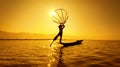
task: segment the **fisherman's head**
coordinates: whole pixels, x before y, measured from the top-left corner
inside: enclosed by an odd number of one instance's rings
[[[60,25],[64,25],[64,23],[60,23]]]

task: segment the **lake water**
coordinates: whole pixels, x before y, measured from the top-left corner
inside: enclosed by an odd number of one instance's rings
[[[58,44],[58,42],[53,43],[52,47],[49,46],[51,42],[51,40],[0,40],[0,67],[120,67],[120,41],[104,40],[84,40],[82,43],[82,44],[63,48],[62,45]],[[65,40],[65,42],[69,42],[74,41],[76,40]]]

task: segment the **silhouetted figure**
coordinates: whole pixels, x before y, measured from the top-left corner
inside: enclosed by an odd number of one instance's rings
[[[51,46],[54,40],[55,41],[60,35],[60,39],[59,43],[61,43],[62,39],[63,29],[65,26],[65,25],[61,23],[58,27],[59,27],[59,32],[54,38],[51,44],[49,45]]]
[[[64,24],[61,24],[57,27],[59,27],[59,33],[55,36],[53,40],[55,40],[59,37],[57,36],[60,36],[60,41],[59,42],[60,44],[62,40],[63,28],[65,27]]]

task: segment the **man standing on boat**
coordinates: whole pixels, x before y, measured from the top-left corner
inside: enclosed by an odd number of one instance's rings
[[[49,45],[51,46],[54,40],[55,41],[60,35],[60,41],[59,42],[61,45],[62,41],[61,43],[62,39],[63,30],[65,26],[62,22],[58,27],[59,27],[59,32],[54,38],[51,44]]]
[[[53,40],[55,40],[59,37],[57,36],[60,36],[60,41],[59,42],[60,44],[62,40],[63,28],[66,26],[62,23],[58,26],[59,28],[59,33],[55,36]]]

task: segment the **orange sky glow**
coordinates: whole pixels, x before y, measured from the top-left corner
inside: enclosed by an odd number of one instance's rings
[[[66,9],[69,15],[69,17],[66,23],[65,22],[64,35],[75,36],[79,36],[79,38],[88,39],[105,39],[120,40],[120,3],[119,5],[120,1],[118,0],[1,0],[0,3],[0,31],[15,32],[19,33],[20,32],[36,33],[41,34],[48,34],[46,35],[53,34],[57,34],[58,32],[58,24],[54,23],[51,18],[50,13],[52,11],[59,8],[63,8]]]

